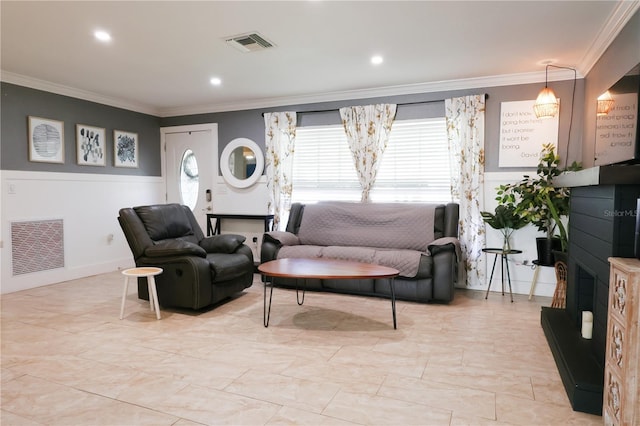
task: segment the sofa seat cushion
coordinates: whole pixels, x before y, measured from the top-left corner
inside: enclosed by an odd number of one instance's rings
[[[206,257],[210,264],[213,280],[220,282],[234,279],[246,274],[249,271],[253,270],[253,264],[246,255],[238,253],[229,254],[223,253],[209,253]]]
[[[426,278],[431,276],[431,268],[424,264],[422,258],[430,258],[429,254],[413,250],[390,249],[365,247],[335,246],[301,245],[294,246],[284,246],[278,251],[277,258],[323,258],[345,260],[375,264],[395,268],[400,272],[400,276],[412,278]]]

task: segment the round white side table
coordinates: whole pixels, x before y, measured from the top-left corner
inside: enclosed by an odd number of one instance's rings
[[[124,287],[121,305],[120,315],[120,319],[123,319],[125,302],[128,290],[129,278],[132,277],[138,278],[139,277],[146,277],[149,291],[150,310],[157,312],[156,313],[157,320],[161,319],[156,287],[154,276],[161,274],[164,270],[162,268],[154,267],[137,267],[124,270],[121,272],[125,277]]]

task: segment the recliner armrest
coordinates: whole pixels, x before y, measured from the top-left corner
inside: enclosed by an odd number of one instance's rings
[[[244,236],[235,234],[221,234],[203,238],[199,243],[202,248],[208,253],[235,253],[238,248],[243,245],[246,239]]]
[[[145,248],[144,255],[148,257],[163,257],[183,255],[192,255],[200,257],[206,257],[206,251],[201,247],[193,243],[182,240],[164,240],[153,244],[155,245]]]

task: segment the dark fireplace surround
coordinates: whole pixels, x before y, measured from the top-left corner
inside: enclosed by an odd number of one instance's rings
[[[609,257],[634,257],[634,239],[637,201],[640,196],[640,164],[598,167],[578,172],[571,176],[561,177],[559,184],[572,187],[569,220],[568,274],[567,279],[566,309],[542,307],[541,323],[573,410],[600,415],[602,411],[609,279]],[[581,337],[581,320],[583,311],[592,311],[594,318],[592,339],[588,340]]]

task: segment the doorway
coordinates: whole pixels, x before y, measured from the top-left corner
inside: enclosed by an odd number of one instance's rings
[[[197,125],[169,127],[160,129],[164,156],[164,173],[166,177],[166,197],[167,203],[177,203],[189,206],[203,231],[206,233],[207,215],[213,211],[213,190],[217,173],[218,158],[217,147],[217,124]]]

